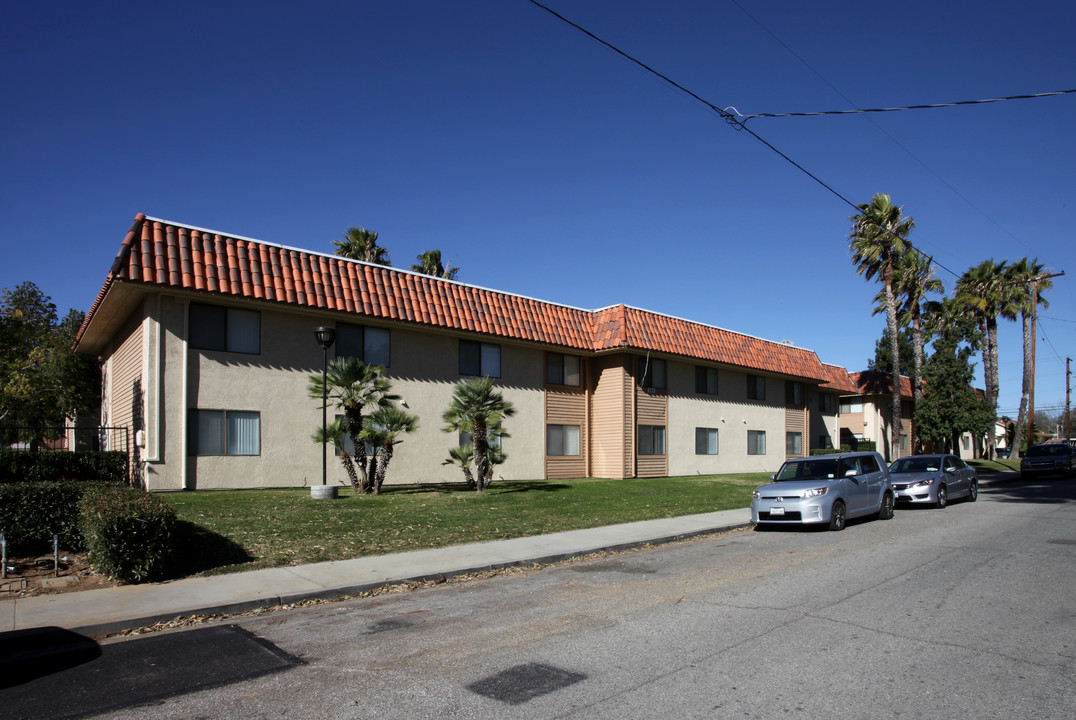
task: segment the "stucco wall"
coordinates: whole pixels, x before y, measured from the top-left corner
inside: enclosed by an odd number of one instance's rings
[[[747,399],[747,374],[733,369],[718,369],[718,396],[695,394],[695,365],[670,361],[669,366],[669,426],[667,430],[669,475],[717,474],[739,472],[774,472],[785,459],[785,431],[784,380],[779,378],[766,378],[766,399],[762,401]],[[719,438],[719,455],[695,455],[695,427],[717,428]],[[747,430],[761,430],[766,432],[766,455],[747,455]]]

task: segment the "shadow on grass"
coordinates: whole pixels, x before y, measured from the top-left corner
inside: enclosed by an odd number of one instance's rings
[[[437,484],[407,485],[394,486],[388,485],[382,486],[380,495],[406,495],[440,493],[476,493],[464,483],[439,483]],[[487,491],[497,493],[510,493],[536,491],[546,492],[567,490],[572,489],[570,485],[545,481],[494,481],[487,486]]]
[[[175,543],[176,553],[169,565],[166,575],[171,579],[195,575],[215,568],[252,562],[255,558],[248,553],[242,546],[230,539],[196,524],[178,519],[175,529]]]

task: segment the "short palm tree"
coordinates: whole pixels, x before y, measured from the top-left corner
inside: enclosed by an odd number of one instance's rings
[[[1051,280],[1039,277],[1044,273],[1045,268],[1037,259],[1031,260],[1025,257],[1007,268],[1006,279],[1012,291],[1012,309],[1020,314],[1023,327],[1023,366],[1021,396],[1015,428],[1013,446],[1019,448],[1025,428],[1030,390],[1032,369],[1031,348],[1031,339],[1034,332],[1032,321],[1037,306],[1048,307],[1050,303],[1042,297],[1042,292],[1052,286]],[[1010,315],[1005,316],[1015,320],[1015,311]]]
[[[341,240],[333,241],[333,245],[336,247],[335,255],[347,258],[386,266],[390,266],[389,255],[387,250],[377,244],[378,233],[361,227],[348,227]]]
[[[455,280],[459,269],[452,267],[451,262],[446,266],[442,264],[442,258],[440,249],[435,249],[423,252],[417,256],[419,263],[411,265],[410,269],[418,273],[451,280]]]
[[[384,406],[379,408],[366,418],[367,422],[362,435],[363,440],[374,447],[375,469],[372,475],[372,493],[378,494],[384,482],[389,464],[393,456],[395,445],[402,441],[396,439],[403,433],[414,433],[419,427],[418,417],[394,406]]]
[[[342,418],[337,418],[333,422],[326,424],[323,434],[323,427],[317,427],[312,437],[316,443],[321,444],[326,441],[333,446],[338,453],[354,490],[357,493],[364,492],[353,456],[348,452],[344,441],[348,434],[346,421]]]
[[[445,432],[469,432],[472,436],[476,491],[481,492],[490,479],[489,430],[500,426],[503,419],[514,415],[515,409],[511,402],[504,399],[503,394],[495,389],[490,378],[484,377],[462,381],[456,385],[450,405],[443,415]]]
[[[378,408],[387,406],[400,397],[390,392],[391,382],[383,376],[383,367],[367,364],[353,357],[333,359],[326,368],[326,381],[323,387],[321,375],[310,375],[307,394],[321,402],[325,390],[329,402],[342,410],[344,421],[355,448],[355,461],[361,473],[361,485],[367,489],[370,480],[367,465],[366,445],[361,439],[364,422],[363,414],[367,408]]]
[[[442,465],[454,465],[460,467],[464,475],[467,485],[469,489],[476,489],[476,485],[471,467],[474,455],[474,450],[472,445],[463,445],[449,449],[449,457],[442,462]]]
[[[907,238],[914,227],[914,220],[910,217],[904,217],[902,208],[892,204],[889,194],[880,193],[875,195],[870,203],[858,205],[860,213],[851,217],[853,225],[849,238],[852,260],[859,274],[864,275],[868,281],[878,277],[883,285],[882,297],[889,333],[893,360],[891,433],[887,459],[892,460],[899,456],[899,449],[901,422],[900,370],[898,338],[899,328],[895,285],[898,259],[910,248]]]

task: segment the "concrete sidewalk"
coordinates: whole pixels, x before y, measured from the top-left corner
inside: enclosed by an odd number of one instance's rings
[[[604,550],[617,550],[673,541],[750,525],[749,508],[622,524],[546,535],[283,568],[276,568],[232,574],[0,601],[0,632],[52,625],[95,637],[183,616],[244,612],[261,607],[287,604],[304,600],[336,598],[399,582],[437,578],[506,567],[553,562]]]

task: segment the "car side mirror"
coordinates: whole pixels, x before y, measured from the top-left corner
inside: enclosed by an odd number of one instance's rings
[[[853,468],[845,471],[844,476],[847,477],[853,477],[857,475],[857,471]]]
[[[776,479],[776,474],[771,474],[770,477],[770,479],[775,481]]]

